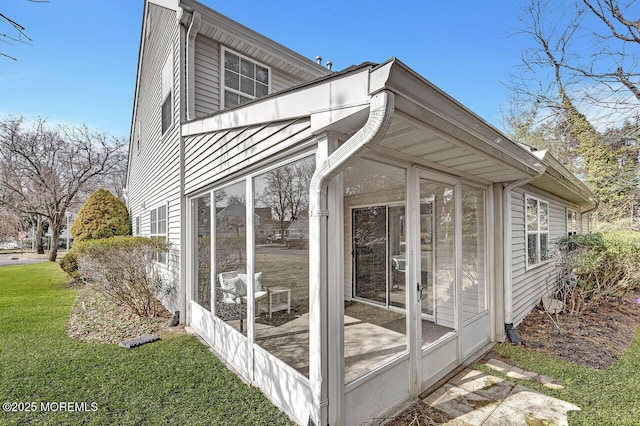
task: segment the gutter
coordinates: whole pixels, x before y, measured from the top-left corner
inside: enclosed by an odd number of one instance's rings
[[[530,177],[521,180],[515,181],[505,186],[503,190],[503,219],[505,224],[505,228],[503,246],[504,255],[503,264],[503,286],[504,298],[503,302],[504,310],[504,325],[512,324],[513,309],[512,290],[512,267],[510,259],[511,253],[512,227],[511,206],[512,206],[511,197],[511,191],[517,187],[523,186],[535,178]]]
[[[195,40],[201,25],[201,16],[200,12],[194,10],[192,15],[187,33],[186,49],[186,117],[187,121],[195,118]]]
[[[328,283],[328,196],[328,182],[344,169],[348,161],[360,157],[377,145],[384,137],[392,121],[394,109],[394,94],[387,90],[382,90],[371,97],[369,116],[364,126],[333,152],[317,167],[310,182],[309,219],[309,257],[314,260],[309,265],[310,293],[310,320],[319,322],[310,328],[310,348],[315,347],[323,351],[310,351],[310,357],[315,359],[310,364],[310,383],[319,383],[319,387],[312,389],[315,401],[313,407],[315,418],[320,425],[328,424],[328,384],[322,374],[328,372],[327,347],[323,345],[321,329],[326,329],[327,317],[326,306]]]

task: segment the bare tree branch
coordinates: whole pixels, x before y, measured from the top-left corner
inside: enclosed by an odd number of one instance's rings
[[[53,241],[50,260],[55,260],[60,226],[68,209],[78,205],[80,197],[96,189],[104,183],[106,177],[116,169],[124,156],[125,143],[121,140],[111,137],[105,133],[91,130],[86,127],[49,127],[44,119],[38,119],[28,129],[24,118],[7,118],[0,122],[0,173],[2,177],[0,184],[0,204],[25,214],[38,215],[46,218],[50,226]]]

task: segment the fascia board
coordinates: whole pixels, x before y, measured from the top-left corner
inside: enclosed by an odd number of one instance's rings
[[[244,106],[224,111],[206,118],[192,121],[182,125],[182,136],[188,136],[221,130],[292,119],[305,116],[309,116],[315,111],[324,111],[349,106],[355,106],[368,101],[369,75],[369,68],[365,67],[343,75],[321,81],[315,84],[306,85],[293,90],[285,91],[250,103]]]
[[[135,123],[137,116],[137,110],[140,82],[140,74],[142,67],[143,52],[145,45],[145,39],[144,35],[146,30],[147,20],[148,1],[144,1],[142,20],[139,47],[136,80],[134,91],[129,138],[128,161],[126,180],[127,185],[129,181],[130,166],[132,163],[133,148],[135,128]]]
[[[577,195],[586,202],[584,204],[590,207],[595,207],[598,203],[598,198],[590,189],[554,157],[546,150],[541,151],[536,151],[532,153],[548,166],[545,173],[555,181]],[[535,178],[531,185],[535,185]]]
[[[180,8],[179,1],[180,0],[147,0],[148,3],[152,3],[158,6],[178,12]]]
[[[510,158],[512,162],[518,163],[523,168],[532,176],[542,175],[546,166],[536,157],[519,146],[502,133],[457,101],[397,59],[394,58],[377,68],[386,69],[389,76],[384,85],[389,89],[428,111],[454,128],[459,129],[471,137],[464,138],[466,142],[479,149],[486,150],[482,145],[488,145],[491,149],[501,152],[505,158]],[[372,87],[372,92],[383,84],[383,78],[378,78],[376,87]]]
[[[284,63],[293,64],[297,67],[312,75],[319,76],[330,75],[331,71],[312,60],[301,55],[296,52],[237,22],[194,0],[181,0],[180,5],[186,10],[191,11],[196,10],[201,13],[203,24],[219,29],[248,44],[266,52],[282,61]]]

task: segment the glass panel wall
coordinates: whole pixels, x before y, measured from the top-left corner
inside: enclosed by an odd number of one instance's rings
[[[487,308],[485,258],[486,237],[485,230],[485,190],[463,186],[462,191],[462,286],[463,320],[469,319],[480,313],[484,312]]]
[[[214,191],[215,211],[215,241],[216,281],[214,293],[215,297],[215,315],[237,330],[246,335],[247,327],[246,246],[246,199],[245,180],[236,184]]]
[[[309,157],[259,175],[254,180],[255,263],[254,278],[256,311],[255,328],[255,342],[259,345],[297,370],[308,377],[309,353],[309,256],[308,250],[309,228],[309,184],[315,168],[315,157]]]
[[[456,306],[455,296],[455,193],[453,185],[421,179],[420,184],[420,233],[421,277],[423,292],[421,304],[422,316],[422,336],[423,346],[429,345],[455,329]]]
[[[406,332],[406,311],[398,307],[406,306],[405,278],[406,248],[404,237],[406,182],[404,169],[368,160],[356,160],[343,172],[344,194],[345,287],[351,295],[345,302],[344,333],[345,373],[346,384],[388,363],[407,351]]]
[[[211,210],[211,200],[210,193],[197,198],[193,202],[193,207],[196,216],[195,221],[196,225],[195,258],[197,262],[195,282],[195,301],[200,305],[208,310],[211,310]]]

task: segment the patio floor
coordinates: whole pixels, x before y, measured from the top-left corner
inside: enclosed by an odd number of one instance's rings
[[[385,364],[392,358],[406,351],[406,319],[404,314],[370,306],[362,303],[348,303],[345,308],[344,327],[345,384]],[[269,352],[294,368],[304,375],[308,376],[308,338],[308,314],[304,314],[278,327],[260,323],[255,324],[256,343]],[[425,342],[434,342],[452,330],[423,320],[423,338]]]

